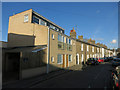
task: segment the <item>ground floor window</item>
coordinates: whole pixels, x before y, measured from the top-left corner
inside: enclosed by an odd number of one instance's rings
[[[89,53],[87,56],[87,60],[89,57]]]
[[[52,55],[51,60],[51,62],[54,63],[54,57]]]
[[[57,58],[57,62],[58,64],[62,64],[63,62],[63,55],[59,54],[58,54]]]
[[[72,55],[69,55],[69,62],[72,62]]]

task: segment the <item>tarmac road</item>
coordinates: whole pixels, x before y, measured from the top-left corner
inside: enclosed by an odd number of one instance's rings
[[[50,79],[43,82],[41,82],[35,85],[30,87],[31,88],[104,88],[104,90],[109,89],[111,89],[112,88],[111,83],[111,77],[110,79],[111,73],[112,68],[113,70],[111,63],[107,62],[105,62],[103,63],[95,66],[93,65],[94,66],[89,66],[82,71],[80,70],[71,71],[66,73]]]

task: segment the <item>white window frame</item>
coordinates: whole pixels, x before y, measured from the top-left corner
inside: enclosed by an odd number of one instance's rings
[[[72,44],[72,39],[71,41],[71,46]]]
[[[66,45],[68,42],[68,38],[66,36]]]
[[[59,34],[58,35],[59,38],[58,41],[63,42],[63,36]]]
[[[99,52],[99,48],[97,48],[97,52]]]
[[[57,30],[58,31],[59,31],[58,27]]]
[[[62,58],[60,59],[62,59],[60,63],[58,63],[58,62],[57,60],[57,64],[64,64],[63,63],[63,56],[64,55],[60,54],[57,55],[61,55]],[[56,59],[58,60],[58,58]]]
[[[83,51],[83,42],[81,45],[81,51]]]
[[[92,54],[90,54],[90,58],[92,58]]]
[[[81,62],[84,62],[84,54],[81,54]]]
[[[72,42],[71,38],[70,40],[69,38],[70,42],[70,44],[68,40],[68,44],[72,45],[71,41]]]
[[[68,40],[67,44],[69,44],[69,37]]]
[[[29,15],[27,14],[25,15],[24,16],[24,22],[28,22],[29,20]],[[26,18],[27,15],[27,20]]]
[[[69,57],[68,57],[68,61],[71,62],[72,62],[72,55],[70,54],[67,56],[70,56],[71,55],[71,61],[69,61]]]
[[[64,44],[66,41],[66,37],[64,37]]]
[[[87,60],[89,58],[89,54],[87,54]]]
[[[48,23],[43,20],[39,19],[39,24],[42,25],[41,22],[41,21],[45,22],[45,25],[42,26],[44,26],[48,25],[46,24]]]
[[[94,52],[94,46],[92,46],[92,52]]]
[[[51,62],[54,63],[54,57],[52,55],[51,60]]]
[[[55,37],[54,39],[54,34],[52,34],[52,38],[54,41]]]
[[[87,51],[89,51],[89,45],[87,45]]]

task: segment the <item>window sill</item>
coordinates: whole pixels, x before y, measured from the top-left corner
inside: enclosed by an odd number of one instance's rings
[[[56,63],[60,65],[60,64],[64,64],[62,63]]]
[[[28,21],[23,22],[26,23],[28,23]]]

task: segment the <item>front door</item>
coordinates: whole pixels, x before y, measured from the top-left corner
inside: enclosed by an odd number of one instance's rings
[[[68,57],[68,53],[66,56],[66,67],[69,67]]]
[[[63,53],[63,68],[65,68],[65,55]]]

